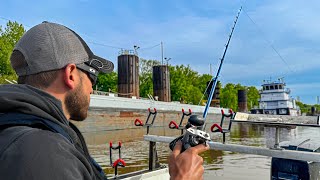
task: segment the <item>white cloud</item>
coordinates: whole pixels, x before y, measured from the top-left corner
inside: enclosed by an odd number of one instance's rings
[[[164,41],[164,57],[172,57],[171,64],[190,64],[192,68],[202,73],[209,73],[209,64],[211,63],[215,69],[223,52],[233,21],[242,1],[203,1],[199,3],[172,1],[164,1],[166,9],[155,9],[150,1],[139,1],[135,3],[123,2],[100,2],[95,4],[84,0],[80,0],[80,4],[66,3],[45,4],[40,2],[31,12],[24,14],[18,14],[27,4],[18,3],[14,11],[8,7],[0,8],[9,18],[13,18],[23,24],[32,26],[46,19],[60,21],[75,30],[88,41],[129,49],[133,49],[133,45],[138,45],[142,49]],[[306,75],[320,67],[320,26],[318,22],[320,1],[316,0],[306,1],[290,0],[272,1],[245,1],[244,10],[241,14],[227,53],[221,74],[221,79],[226,83],[231,82],[259,86],[262,80],[271,77],[275,78],[283,76],[290,81],[297,76],[303,76],[306,82],[311,78]],[[119,49],[89,44],[91,48],[98,54],[116,62]],[[138,51],[142,58],[161,60],[160,46],[151,49]],[[299,88],[294,84],[294,91],[302,94],[302,90],[315,94],[307,82]],[[81,17],[77,17],[83,5],[93,8],[96,10],[83,13]],[[270,41],[286,62],[286,63],[282,61],[270,46]],[[251,22],[246,13],[253,19],[256,25]],[[73,17],[71,12],[77,12]],[[314,76],[320,75],[316,71]],[[54,12],[57,8],[61,11]]]

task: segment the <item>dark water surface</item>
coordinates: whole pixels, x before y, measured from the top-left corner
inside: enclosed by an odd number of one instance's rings
[[[140,129],[132,129],[113,131],[105,131],[84,133],[91,154],[102,167],[107,174],[111,176],[114,172],[114,169],[110,166],[109,151],[109,141],[113,141],[115,145],[120,140],[123,146],[121,150],[123,158],[128,165],[124,168],[120,168],[119,173],[121,174],[149,168],[148,167],[148,142],[143,141],[143,136],[146,132],[146,129],[142,128]],[[270,179],[270,166],[271,158],[263,156],[246,154],[241,154],[232,152],[213,150],[209,150],[203,154],[205,170],[205,179]],[[246,145],[250,146],[269,147],[273,146],[275,130],[274,128],[260,126],[256,125],[240,124],[234,123],[230,134],[226,135],[226,143]],[[302,127],[298,127],[295,129],[281,129],[280,141],[304,138],[320,138],[320,129],[316,128]],[[157,151],[161,165],[167,165],[167,158],[170,152],[168,144],[162,143],[157,143]],[[180,131],[157,127],[152,129],[150,134],[169,136],[178,136]],[[211,133],[213,141],[221,141],[222,137],[221,133]],[[113,161],[118,158],[118,150],[113,150]],[[132,137],[133,134],[137,137]]]

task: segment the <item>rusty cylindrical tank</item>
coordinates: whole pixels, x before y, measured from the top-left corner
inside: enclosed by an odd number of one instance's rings
[[[130,98],[134,96],[134,97],[139,98],[139,57],[132,51],[126,50],[119,52],[118,61],[118,96],[121,97],[126,97]]]
[[[218,84],[217,84],[214,91],[211,103],[210,104],[211,107],[220,107],[220,88]],[[208,81],[207,84],[208,87],[206,91],[207,96],[209,96],[211,90],[213,85],[213,81]]]
[[[312,116],[316,115],[316,108],[317,107],[313,106],[311,108],[311,114]]]
[[[153,87],[154,97],[156,97],[157,96],[159,101],[171,102],[170,82],[170,78],[169,67],[166,65],[159,65],[153,67]]]
[[[248,111],[247,106],[247,91],[245,90],[238,90],[238,111],[241,112],[246,112]]]

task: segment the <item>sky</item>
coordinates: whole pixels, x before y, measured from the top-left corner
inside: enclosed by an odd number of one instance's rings
[[[44,21],[60,23],[76,31],[88,44],[94,53],[110,60],[116,65],[118,53],[122,49],[132,50],[135,45],[141,48],[137,50],[140,58],[162,61],[162,57],[171,58],[168,63],[172,65],[189,65],[194,70],[202,74],[210,74],[215,75],[236,15],[242,5],[242,9],[227,52],[225,58],[219,78],[223,85],[230,83],[239,83],[246,86],[254,86],[260,89],[264,80],[278,81],[282,77],[291,91],[291,96],[307,104],[317,104],[317,98],[320,94],[320,25],[319,21],[320,13],[320,0],[303,1],[293,0],[223,0],[163,0],[159,1],[145,0],[77,0],[33,1],[13,0],[7,1],[1,0],[0,13],[0,24],[3,28],[8,20],[16,21],[28,29]],[[163,42],[163,57],[161,51],[160,42]],[[213,68],[210,72],[210,63]]]

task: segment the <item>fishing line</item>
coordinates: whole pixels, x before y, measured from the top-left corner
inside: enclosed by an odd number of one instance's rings
[[[116,49],[126,49],[122,47],[119,47],[115,46],[102,43],[100,43],[93,41],[86,41],[87,43],[100,46]],[[149,47],[139,49],[141,50],[145,50],[152,49],[158,46],[160,46],[160,44],[157,44],[155,45]],[[7,18],[0,16],[0,19],[7,21],[16,22],[18,21],[14,21],[8,18]],[[91,39],[93,38],[85,34],[81,33],[79,33],[81,36],[85,36]],[[23,26],[30,28],[33,27],[28,25],[23,24]]]
[[[139,49],[140,51],[156,48],[154,47],[160,46],[160,43],[149,47]]]
[[[204,97],[204,96],[206,93],[208,89],[210,84],[211,84],[212,80],[212,78],[211,78],[208,85],[207,85],[205,90],[204,93],[203,93],[201,98],[198,104],[198,106],[199,106]]]
[[[277,49],[275,48],[271,42],[272,41],[270,41],[265,37],[265,33],[263,33],[263,32],[251,17],[249,16],[245,10],[243,11],[244,13],[255,26],[260,33],[261,33],[263,38],[269,45],[274,51],[278,56],[287,66],[289,70],[293,73],[295,73],[295,71],[293,71],[289,65],[281,55]]]
[[[103,43],[98,43],[91,41],[87,41],[88,43],[100,46],[112,48],[117,49],[125,49],[123,48],[110,45],[102,44]]]
[[[18,21],[14,21],[7,18],[3,17],[0,16],[0,19],[7,21],[16,22]],[[31,26],[27,25],[22,25],[29,28],[31,28]]]

